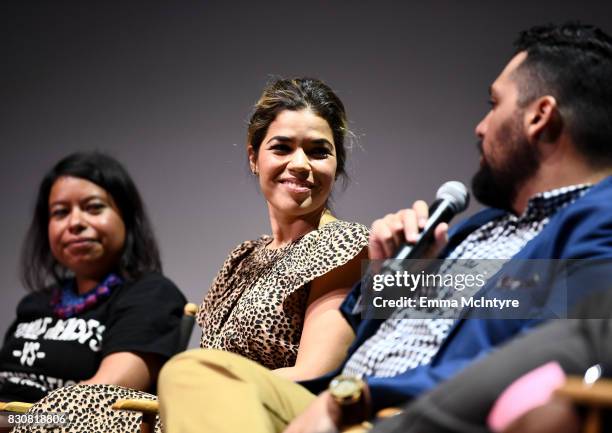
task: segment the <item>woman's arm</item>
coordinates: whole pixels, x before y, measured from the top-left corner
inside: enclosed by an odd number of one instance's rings
[[[102,360],[94,375],[81,383],[88,384],[113,384],[146,391],[157,381],[158,373],[164,361],[177,352],[176,348],[180,332],[180,324],[186,299],[170,280],[159,274],[148,274],[124,288],[113,304],[108,317],[104,323],[105,327],[102,343]]]
[[[163,364],[163,360],[159,355],[151,354],[141,354],[130,352],[116,352],[104,357],[96,373],[90,379],[80,382],[82,384],[110,384],[122,386],[143,391],[149,391],[152,384],[156,382],[159,371]]]
[[[367,259],[367,251],[365,247],[359,254],[345,264],[313,280],[311,285],[299,348],[295,366],[274,370],[277,374],[294,381],[314,378],[331,371],[338,366],[345,357],[347,349],[354,338],[354,334],[351,328],[341,314],[339,309],[340,305],[354,284],[359,280],[361,271],[361,260]]]

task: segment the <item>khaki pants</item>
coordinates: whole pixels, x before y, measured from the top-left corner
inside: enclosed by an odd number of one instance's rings
[[[250,360],[228,352],[206,349],[197,349],[182,353],[171,359],[163,368],[160,374],[158,385],[161,420],[167,433],[243,433],[263,433],[282,432],[291,420],[301,413],[317,397],[298,384],[278,376],[271,371]]]

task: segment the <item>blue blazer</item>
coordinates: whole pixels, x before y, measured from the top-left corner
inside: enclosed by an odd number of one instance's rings
[[[431,363],[389,378],[369,377],[365,378],[370,389],[374,411],[386,407],[403,403],[453,376],[475,359],[485,355],[497,346],[550,318],[563,317],[567,309],[595,290],[605,290],[612,286],[612,202],[612,177],[608,177],[593,187],[582,197],[555,214],[541,232],[504,266],[516,275],[519,282],[535,271],[528,268],[531,259],[586,259],[569,261],[569,272],[544,281],[537,287],[529,287],[530,293],[539,300],[539,313],[527,319],[470,318],[470,311],[464,310],[462,318],[457,321]],[[341,311],[356,333],[356,338],[349,350],[343,365],[335,371],[319,378],[300,383],[316,394],[326,389],[331,378],[339,374],[346,362],[359,346],[376,333],[383,320],[377,319],[361,319],[361,315],[352,313],[362,288],[357,283],[341,307]],[[486,223],[505,214],[501,209],[485,209],[453,228],[450,234],[449,243],[442,255],[444,257],[472,232]],[[497,280],[494,275],[481,290],[485,297],[499,290]]]

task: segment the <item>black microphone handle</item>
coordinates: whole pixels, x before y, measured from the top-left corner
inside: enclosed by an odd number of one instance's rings
[[[430,247],[437,225],[443,222],[449,222],[454,215],[450,202],[446,200],[442,200],[437,203],[432,204],[433,212],[428,219],[426,224],[417,241],[413,244],[408,244],[406,243],[399,248],[391,259],[392,260],[417,259],[421,258],[426,251]]]
[[[427,223],[420,235],[418,240],[413,244],[406,243],[399,248],[393,257],[385,260],[380,269],[380,273],[384,274],[409,270],[410,266],[405,266],[407,265],[403,260],[417,259],[422,258],[426,251],[431,246],[436,226],[442,222],[449,222],[455,214],[450,201],[444,199],[438,201],[430,207],[434,210],[427,221]]]

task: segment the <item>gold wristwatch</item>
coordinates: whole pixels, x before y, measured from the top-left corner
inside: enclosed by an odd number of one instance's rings
[[[367,417],[364,396],[365,382],[361,379],[357,377],[344,375],[338,375],[330,383],[329,390],[332,397],[341,408],[342,420],[342,425],[347,426],[360,423]]]

